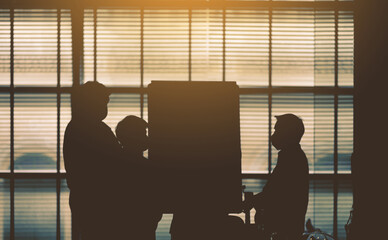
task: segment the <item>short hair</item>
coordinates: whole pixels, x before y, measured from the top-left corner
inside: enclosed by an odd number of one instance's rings
[[[129,132],[133,133],[137,133],[136,132],[140,133],[145,129],[148,127],[148,123],[143,119],[133,115],[129,115],[119,122],[116,127],[116,135],[118,139],[123,139],[127,136],[125,134]]]
[[[96,81],[89,81],[77,87],[75,87],[71,95],[71,104],[73,116],[76,115],[82,115],[84,111],[86,111],[97,101],[105,98],[108,103],[110,93],[106,87],[102,84]]]
[[[292,135],[296,137],[299,142],[304,134],[305,130],[304,124],[302,119],[297,116],[293,114],[289,113],[290,114],[278,115],[280,116],[275,116],[278,122],[281,126],[286,126],[286,130],[292,137]]]

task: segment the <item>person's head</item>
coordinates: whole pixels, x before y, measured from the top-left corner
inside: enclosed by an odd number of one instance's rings
[[[71,98],[72,110],[72,117],[76,119],[90,121],[102,121],[107,115],[108,111],[107,106],[109,102],[109,92],[107,88],[103,84],[96,82],[89,81],[83,84],[76,88],[72,94]]]
[[[272,144],[276,149],[280,150],[284,149],[288,147],[292,147],[299,144],[303,135],[305,130],[303,122],[300,118],[292,114],[286,114],[279,116],[275,116],[277,120],[275,127],[275,131],[271,137]]]
[[[148,140],[147,131],[148,123],[144,120],[135,116],[131,115],[126,117],[121,121],[118,124],[116,128],[116,135],[121,144],[122,144],[123,148],[134,153],[141,153],[148,149]]]

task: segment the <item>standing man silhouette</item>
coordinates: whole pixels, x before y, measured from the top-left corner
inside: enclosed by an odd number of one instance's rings
[[[266,239],[270,239],[272,234],[273,239],[284,240],[296,240],[301,238],[304,230],[304,220],[308,205],[309,183],[308,174],[309,176],[308,161],[305,154],[301,148],[300,141],[304,133],[304,125],[301,119],[292,114],[284,114],[286,115],[276,116],[277,122],[275,125],[275,131],[271,138],[272,144],[279,151],[277,164],[270,176],[262,192],[254,196],[251,200],[247,200],[245,203],[247,209],[253,207],[264,210],[264,227]]]
[[[108,113],[107,106],[109,99],[109,93],[107,88],[103,85],[97,82],[88,82],[76,88],[71,97],[72,118],[66,129],[64,139],[64,157],[67,183],[70,190],[70,197],[69,201],[72,214],[73,226],[77,228],[83,240],[112,239],[117,236],[120,222],[118,218],[116,206],[122,206],[114,201],[118,199],[120,176],[123,176],[118,171],[122,169],[121,152],[121,148],[115,136],[111,130],[103,121]]]

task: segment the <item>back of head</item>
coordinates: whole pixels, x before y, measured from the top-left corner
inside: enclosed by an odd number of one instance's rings
[[[288,140],[293,142],[295,143],[299,143],[305,131],[304,125],[302,119],[297,116],[293,114],[283,114],[285,115],[275,116],[277,120],[276,127],[276,131],[282,132],[282,135],[287,136]]]
[[[75,88],[71,96],[72,115],[73,119],[94,120],[102,121],[107,115],[107,105],[109,101],[109,92],[107,88],[102,84],[98,82],[89,81]]]
[[[133,115],[129,115],[119,122],[116,128],[116,135],[118,139],[124,147],[129,147],[139,149],[139,151],[145,151],[148,147],[148,138],[146,133],[147,131],[148,123],[143,119]]]

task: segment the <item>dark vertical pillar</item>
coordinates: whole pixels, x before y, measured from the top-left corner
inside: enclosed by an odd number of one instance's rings
[[[271,133],[272,127],[272,96],[273,98],[272,91],[272,32],[273,12],[272,8],[273,7],[269,8],[269,41],[268,50],[269,48],[268,57],[268,87],[270,91],[269,90],[268,99],[268,114],[269,118],[268,127],[269,127],[268,132],[268,174],[271,174],[272,168],[272,144],[271,139],[272,131]]]
[[[72,57],[73,63],[72,61],[73,67],[73,87],[79,86],[83,81],[84,72],[83,69],[83,55],[84,57],[83,50],[83,29],[84,13],[84,9],[81,1],[73,0],[71,12],[72,30]],[[72,216],[72,240],[78,240],[79,238],[78,230],[76,227],[77,223],[74,223],[74,219]]]
[[[13,240],[15,239],[15,190],[14,167],[14,150],[15,152],[14,145],[14,107],[15,103],[14,80],[14,62],[15,64],[14,57],[14,10],[13,7],[10,11],[10,57],[10,107],[10,147],[11,145],[10,152],[10,171],[11,175],[10,182],[10,239]]]
[[[355,131],[355,150],[352,159],[352,167],[354,194],[354,206],[353,231],[350,239],[378,239],[384,230],[382,225],[386,216],[382,210],[385,205],[382,196],[386,188],[381,185],[386,182],[386,170],[383,165],[387,160],[387,136],[386,125],[388,124],[387,111],[388,96],[386,87],[388,79],[388,13],[388,0],[356,0],[355,27],[355,92],[354,105],[355,123],[354,127]]]

